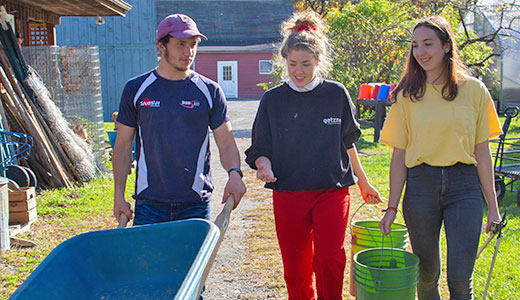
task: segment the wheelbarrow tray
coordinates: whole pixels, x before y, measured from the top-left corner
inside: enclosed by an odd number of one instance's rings
[[[91,232],[79,235],[64,242],[53,250],[9,299],[106,299],[198,299],[201,281],[205,269],[211,266],[211,257],[218,248],[217,244],[220,233],[219,228],[211,222],[201,219],[187,220]]]

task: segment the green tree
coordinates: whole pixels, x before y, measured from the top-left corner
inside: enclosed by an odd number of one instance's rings
[[[436,1],[416,0],[361,0],[349,2],[342,0],[329,1],[317,0],[295,0],[295,9],[313,9],[322,15],[329,24],[328,31],[332,48],[333,64],[329,78],[343,83],[347,88],[353,97],[357,96],[357,90],[362,83],[377,82],[395,83],[399,80],[406,60],[406,56],[409,50],[413,27],[418,20],[429,15],[440,14],[449,20],[455,32],[457,43],[461,52],[461,57],[470,68],[473,75],[480,77],[490,74],[490,65],[495,57],[499,55],[500,49],[493,50],[489,45],[496,41],[496,37],[505,35],[505,30],[514,30],[513,25],[501,20],[497,28],[480,36],[476,34],[468,24],[472,20],[471,16],[481,14],[482,9],[475,0],[457,0],[453,1],[443,0]],[[494,10],[499,17],[511,11],[518,10],[519,6],[515,4],[499,4]],[[282,72],[278,71],[274,74],[277,80],[261,85],[265,88],[279,84]],[[488,88],[493,89],[493,81]]]
[[[346,4],[342,10],[332,10],[327,16],[329,27],[330,42],[333,50],[333,67],[330,74],[330,78],[343,83],[354,98],[361,83],[372,82],[396,82],[400,76],[402,64],[405,58],[410,33],[408,29],[412,21],[407,12],[401,10],[398,4],[391,1],[369,0],[354,4]]]
[[[449,20],[455,33],[457,43],[461,49],[461,57],[470,68],[473,75],[480,77],[489,73],[489,65],[493,56],[493,49],[480,40],[476,34],[466,25],[465,16],[476,6],[471,6],[469,1],[415,1],[363,0],[356,4],[349,3],[344,5],[342,9],[333,9],[327,15],[329,26],[329,34],[334,51],[331,78],[341,82],[345,85],[354,98],[357,94],[357,90],[362,83],[377,82],[396,83],[400,78],[410,46],[413,27],[419,19],[425,16],[436,14],[440,14]]]

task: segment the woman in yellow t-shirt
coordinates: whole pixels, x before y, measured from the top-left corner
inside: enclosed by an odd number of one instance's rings
[[[490,231],[490,225],[500,219],[494,184],[494,172],[488,140],[502,133],[492,100],[486,87],[478,80],[467,75],[465,67],[460,58],[452,30],[447,20],[439,16],[431,16],[420,21],[414,28],[411,47],[403,77],[392,95],[392,106],[382,131],[381,142],[394,148],[390,168],[390,191],[387,211],[380,223],[381,232],[388,233],[393,222],[405,182],[406,187],[403,199],[403,214],[409,233],[413,251],[420,259],[420,272],[417,290],[419,299],[440,299],[438,284],[440,272],[440,256],[439,239],[441,226],[444,222],[447,242],[447,276],[451,299],[473,299],[472,276],[482,224],[483,210],[482,193],[487,201],[488,209],[486,232]]]

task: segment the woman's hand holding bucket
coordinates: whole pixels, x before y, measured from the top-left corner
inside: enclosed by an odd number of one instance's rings
[[[359,187],[361,192],[361,195],[366,204],[373,204],[382,203],[383,201],[379,193],[370,183],[366,182],[359,181],[358,184]]]
[[[390,166],[390,190],[387,209],[385,214],[379,224],[379,228],[384,235],[391,233],[391,225],[394,223],[402,192],[406,179],[408,170],[405,164],[405,160],[406,150],[394,147],[392,158]]]
[[[396,215],[396,210],[388,209],[387,209],[385,214],[379,224],[380,231],[385,235],[389,234],[391,231],[391,226],[394,222]]]

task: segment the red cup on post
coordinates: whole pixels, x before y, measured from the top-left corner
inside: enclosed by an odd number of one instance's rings
[[[377,97],[379,93],[380,87],[380,85],[375,85],[373,89],[372,96],[371,94],[371,99],[377,100]]]
[[[391,84],[387,100],[390,100],[391,96],[392,98],[392,93],[395,89],[397,86],[397,84]]]
[[[370,99],[373,91],[373,86],[368,84],[362,84],[359,91],[358,99]]]

